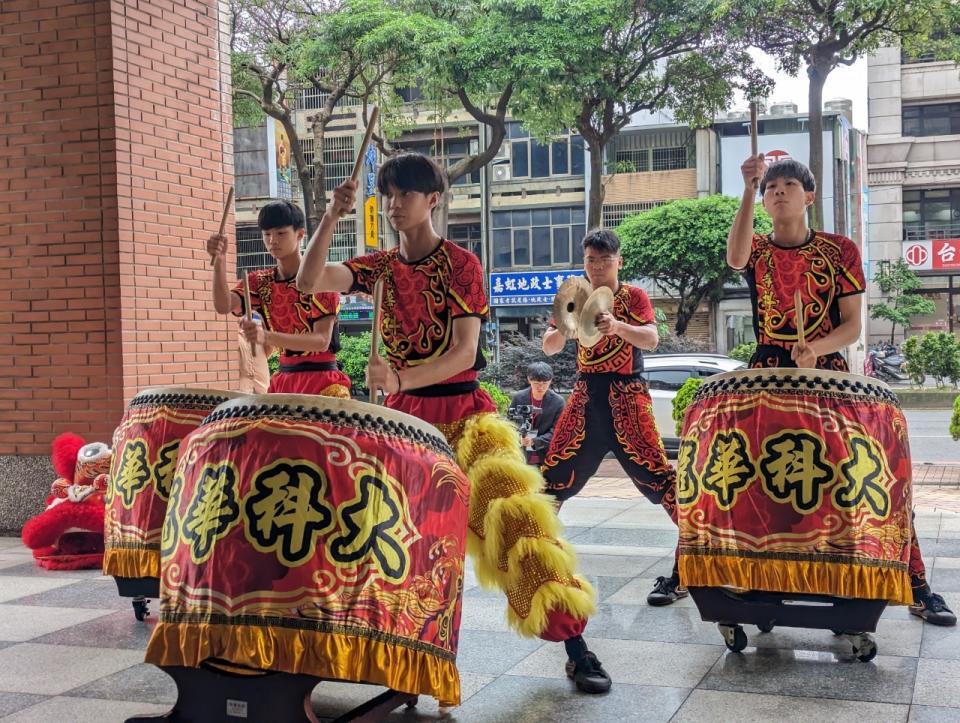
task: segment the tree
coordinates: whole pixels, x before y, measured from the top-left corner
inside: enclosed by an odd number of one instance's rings
[[[621,239],[625,278],[650,278],[670,297],[678,301],[675,332],[682,337],[690,319],[705,298],[718,299],[724,287],[740,274],[726,264],[726,239],[739,206],[738,199],[719,195],[704,198],[676,200],[625,219],[617,231]],[[754,220],[754,232],[767,233],[773,228],[765,211],[758,208]]]
[[[911,324],[911,319],[915,316],[934,313],[935,305],[933,301],[917,293],[911,293],[922,286],[919,276],[909,268],[908,264],[902,259],[898,259],[886,269],[882,269],[874,278],[882,293],[888,297],[889,303],[885,302],[870,305],[870,315],[872,319],[885,320],[891,322],[890,343],[894,343],[896,326],[902,327],[905,333]]]
[[[676,120],[696,126],[709,125],[715,113],[729,103],[739,82],[763,91],[770,83],[752,64],[737,17],[726,0],[580,0],[520,0],[513,2],[510,28],[524,28],[533,39],[528,48],[514,55],[511,62],[526,69],[526,81],[518,87],[515,101],[516,113],[536,136],[545,138],[570,127],[576,127],[589,150],[591,173],[589,197],[588,227],[600,226],[603,195],[604,154],[609,143],[639,112],[671,109]]]
[[[941,58],[960,59],[960,39],[954,31],[960,21],[960,7],[952,0],[757,0],[740,4],[741,12],[750,17],[751,37],[755,45],[775,57],[780,69],[794,76],[804,67],[808,77],[810,168],[818,183],[815,203],[811,210],[811,226],[823,229],[823,163],[822,120],[823,88],[829,74],[839,65],[850,65],[881,46],[902,44],[906,49],[928,47]]]

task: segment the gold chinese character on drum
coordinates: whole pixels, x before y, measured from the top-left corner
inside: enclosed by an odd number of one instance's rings
[[[141,391],[132,400],[113,437],[114,451],[106,497],[104,574],[122,578],[158,578],[160,573],[160,536],[180,443],[216,406],[239,394],[226,391],[177,387],[157,387]]]
[[[212,658],[248,668],[383,685],[397,691],[432,695],[444,705],[457,705],[461,696],[456,659],[463,582],[469,484],[442,435],[434,427],[402,413],[349,400],[293,395],[239,397],[220,406],[183,442],[162,534],[161,611],[145,660],[158,665],[195,667]]]
[[[883,384],[850,374],[811,370],[771,369],[730,372],[712,377],[699,388],[685,418],[678,463],[678,490],[681,578],[687,586],[818,594],[910,604],[912,596],[908,570],[911,511],[911,465],[905,420],[895,395]]]

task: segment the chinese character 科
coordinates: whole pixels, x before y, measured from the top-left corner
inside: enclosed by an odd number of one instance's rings
[[[507,277],[505,282],[505,286],[507,291],[515,291],[517,287],[516,285],[516,281],[514,277]]]
[[[518,281],[518,290],[524,291],[528,289],[528,282],[526,278],[521,277]]]
[[[957,249],[951,243],[944,243],[942,247],[938,250],[938,254],[940,257],[942,262],[946,263],[950,263],[954,262]]]
[[[807,514],[819,508],[822,499],[824,487],[835,479],[834,469],[825,462],[825,444],[818,436],[803,430],[786,430],[765,440],[762,447],[763,455],[760,465],[763,474],[764,488],[768,495],[779,502],[789,502],[798,513]]]
[[[540,280],[537,276],[530,279],[529,288],[533,290],[540,290]]]
[[[501,294],[504,290],[504,288],[501,277],[497,277],[494,283],[493,288],[493,292],[497,294]]]

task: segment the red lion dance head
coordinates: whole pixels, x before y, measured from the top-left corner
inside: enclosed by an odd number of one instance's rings
[[[112,454],[109,446],[101,442],[86,444],[84,439],[72,433],[64,433],[52,442],[52,463],[59,478],[52,484],[50,496],[46,500],[46,509],[26,523],[22,532],[22,539],[25,545],[33,550],[34,557],[43,568],[64,570],[95,568],[101,567],[104,551],[103,533],[104,523],[104,496]]]

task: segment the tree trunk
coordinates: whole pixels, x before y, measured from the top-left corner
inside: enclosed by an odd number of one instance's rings
[[[326,122],[316,118],[312,126],[314,145],[313,178],[310,191],[316,215],[316,223],[319,224],[319,220],[325,211],[327,195],[326,190],[326,180],[324,156],[325,146],[325,134]],[[362,198],[362,194],[358,194],[358,199]]]
[[[604,197],[603,174],[603,158],[604,146],[600,140],[595,138],[589,139],[584,136],[590,152],[590,167],[591,167],[587,226],[588,230],[600,227],[602,219],[602,209]]]
[[[809,106],[809,167],[816,181],[816,196],[814,204],[810,210],[809,224],[813,229],[824,230],[823,196],[823,125],[822,121],[823,95],[823,89],[829,70],[815,64],[810,64],[807,69],[809,84],[808,102]]]
[[[303,153],[299,137],[292,119],[288,116],[280,118],[274,116],[282,125],[286,133],[291,146],[290,150],[297,172],[302,194],[304,206],[303,210],[305,215],[307,228],[307,238],[311,236],[316,226],[317,219],[310,191],[310,170]]]

